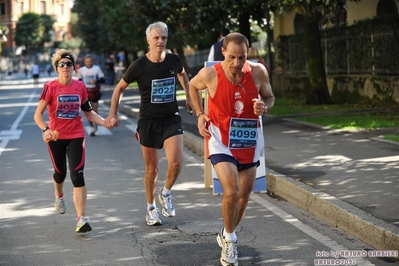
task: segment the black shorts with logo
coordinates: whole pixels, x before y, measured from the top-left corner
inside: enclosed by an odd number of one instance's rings
[[[136,135],[141,145],[147,147],[161,149],[163,148],[163,144],[166,139],[175,135],[184,134],[182,127],[181,118],[178,114],[174,116],[169,118],[151,119],[139,119],[138,124],[137,130],[138,136]]]

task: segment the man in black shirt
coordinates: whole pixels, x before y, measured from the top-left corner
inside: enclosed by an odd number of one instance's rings
[[[189,80],[178,55],[165,51],[168,35],[168,29],[166,24],[162,22],[156,22],[149,25],[146,31],[149,52],[136,60],[131,64],[122,78],[116,86],[112,96],[110,112],[104,126],[111,128],[120,124],[117,115],[118,105],[124,91],[132,81],[137,81],[140,93],[140,114],[136,136],[140,143],[145,166],[145,176],[144,180],[147,204],[146,224],[151,226],[162,224],[156,206],[155,197],[159,172],[158,150],[164,148],[168,164],[165,185],[158,195],[158,199],[162,206],[162,214],[166,217],[175,217],[175,209],[172,203],[172,196],[170,192],[181,171],[183,148],[183,131],[176,96],[177,80],[186,92],[186,108],[192,114],[192,106],[189,91]]]

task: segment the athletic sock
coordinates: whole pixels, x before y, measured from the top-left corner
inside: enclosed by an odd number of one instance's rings
[[[170,190],[169,190],[164,187],[162,190],[162,192],[161,192],[163,196],[167,196],[170,195]]]
[[[147,209],[148,211],[153,209],[157,207],[156,206],[155,203],[147,203]]]
[[[223,235],[226,240],[232,241],[236,242],[237,241],[237,237],[235,231],[234,231],[231,233],[226,232],[225,228],[224,230],[223,228]]]

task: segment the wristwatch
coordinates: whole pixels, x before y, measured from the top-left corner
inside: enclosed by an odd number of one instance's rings
[[[42,132],[44,132],[50,128],[48,126],[44,126],[46,127],[43,127]]]
[[[268,110],[268,107],[265,103],[264,108],[264,114],[266,114]]]

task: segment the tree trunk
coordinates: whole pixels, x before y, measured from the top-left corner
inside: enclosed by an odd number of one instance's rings
[[[304,19],[304,27],[305,43],[307,59],[308,69],[308,74],[311,86],[308,90],[306,104],[331,104],[332,100],[328,90],[321,46],[320,35],[319,27],[316,19],[308,20]]]
[[[251,37],[250,20],[250,13],[246,11],[244,11],[240,14],[239,21],[239,32],[245,36],[246,36],[249,42],[249,46],[251,47]]]
[[[180,57],[182,61],[183,66],[186,72],[190,79],[192,78],[191,75],[194,75],[191,71],[190,67],[188,65],[187,60],[184,53],[184,49],[182,45],[179,42],[178,45],[176,48],[177,53]]]
[[[268,9],[265,13],[265,17],[267,22],[266,29],[267,34],[266,47],[267,54],[266,57],[266,64],[269,76],[269,81],[271,85],[273,85],[272,74],[272,72],[274,68],[274,61],[272,53],[271,45],[273,41],[273,32],[270,26],[270,10]]]

